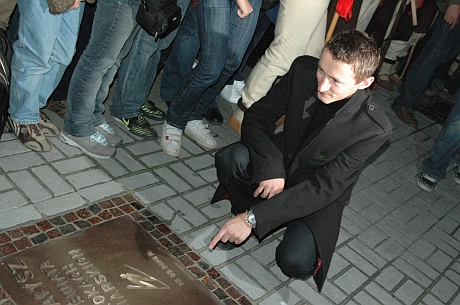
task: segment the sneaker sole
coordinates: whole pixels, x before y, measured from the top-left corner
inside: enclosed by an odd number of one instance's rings
[[[160,145],[163,151],[168,155],[174,157],[178,157],[180,154],[180,150],[179,152],[175,152],[168,150],[165,146],[164,148],[163,142],[162,144],[160,140]]]
[[[209,145],[208,143],[202,142],[197,140],[191,132],[186,129],[185,128],[184,133],[192,139],[198,144],[206,148],[213,149],[217,147],[217,143],[214,145]]]
[[[117,152],[116,148],[114,152],[111,156],[107,156],[99,155],[95,154],[87,150],[81,146],[77,143],[68,138],[61,132],[59,136],[60,140],[68,145],[76,147],[80,149],[86,154],[92,157],[102,159],[107,159],[111,158],[115,156]]]
[[[428,192],[432,192],[436,187],[432,189],[426,186],[416,178],[417,180],[417,185],[422,189]]]

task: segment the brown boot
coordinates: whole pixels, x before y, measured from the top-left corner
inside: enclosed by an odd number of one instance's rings
[[[393,87],[391,82],[390,81],[383,78],[382,75],[381,75],[377,77],[377,82],[379,86],[389,91],[393,91]]]
[[[398,117],[400,119],[405,123],[410,126],[416,128],[418,127],[418,122],[413,113],[409,111],[397,108],[392,105],[391,108],[395,113]]]

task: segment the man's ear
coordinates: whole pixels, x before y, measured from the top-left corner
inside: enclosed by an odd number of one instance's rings
[[[374,77],[372,76],[369,77],[361,82],[357,85],[358,89],[364,89],[370,87],[374,81]]]

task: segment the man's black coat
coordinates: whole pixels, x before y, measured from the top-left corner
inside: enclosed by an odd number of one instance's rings
[[[314,278],[320,291],[326,277],[338,237],[343,209],[350,199],[352,188],[365,161],[390,139],[392,128],[383,108],[373,102],[370,89],[358,90],[352,97],[321,130],[306,138],[302,120],[309,116],[309,107],[318,100],[316,96],[318,59],[308,56],[301,56],[294,61],[288,73],[259,101],[246,111],[242,126],[241,142],[249,148],[251,169],[254,183],[273,178],[286,178],[284,191],[263,202],[252,207],[257,223],[255,230],[260,239],[273,230],[293,220],[305,217],[314,236],[322,264]],[[284,129],[281,135],[284,143],[281,148],[274,139],[275,122],[285,114]]]

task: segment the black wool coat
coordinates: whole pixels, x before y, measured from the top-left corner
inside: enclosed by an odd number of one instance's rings
[[[383,108],[373,102],[372,95],[369,89],[359,90],[349,100],[320,131],[306,138],[301,121],[309,115],[308,110],[313,103],[319,102],[316,96],[318,59],[308,56],[301,56],[294,61],[289,71],[261,100],[254,104],[246,111],[242,125],[241,141],[248,147],[250,154],[250,164],[254,183],[273,178],[286,178],[284,191],[263,202],[251,207],[257,222],[255,230],[258,237],[262,238],[272,231],[294,220],[305,217],[314,236],[318,251],[322,264],[314,278],[320,291],[324,283],[338,237],[343,209],[350,199],[353,186],[365,161],[377,151],[391,136],[392,127]],[[281,135],[284,144],[280,146],[274,138],[275,122],[285,115],[284,130]]]

